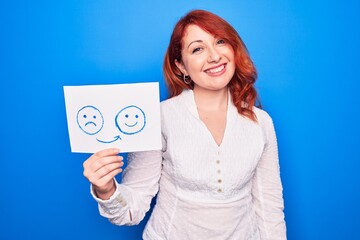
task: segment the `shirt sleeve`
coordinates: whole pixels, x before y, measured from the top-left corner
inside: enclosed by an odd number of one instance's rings
[[[265,146],[254,175],[252,191],[255,210],[259,224],[259,228],[262,240],[281,240],[286,239],[286,227],[284,217],[284,206],[282,190],[282,185],[280,177],[280,169],[279,165],[277,141],[273,123],[268,113],[262,112],[264,115],[262,120],[260,119],[264,131],[265,139]]]
[[[95,196],[92,185],[91,187],[91,194],[98,203],[100,215],[109,219],[113,224],[120,225],[136,225],[143,219],[146,213],[150,208],[151,201],[158,191],[159,186],[158,185],[161,173],[162,161],[162,151],[150,151],[130,153],[128,155],[128,164],[123,173],[121,185],[116,180],[116,192],[107,200],[101,200]]]

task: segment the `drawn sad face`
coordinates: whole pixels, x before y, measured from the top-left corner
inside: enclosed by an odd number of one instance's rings
[[[125,134],[130,135],[135,134],[141,131],[142,131],[145,126],[146,122],[146,118],[144,113],[143,110],[136,106],[132,105],[124,108],[118,112],[115,119],[116,125],[120,131],[121,132]]]
[[[85,106],[79,110],[77,114],[77,121],[78,125],[82,131],[84,131],[86,134],[93,135],[99,132],[103,127],[104,123],[104,119],[101,113],[96,107],[92,106]]]

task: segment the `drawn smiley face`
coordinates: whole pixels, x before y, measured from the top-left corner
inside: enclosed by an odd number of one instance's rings
[[[125,134],[130,135],[138,133],[143,130],[146,124],[146,117],[144,111],[140,108],[136,106],[132,105],[131,105],[124,108],[118,112],[115,119],[116,125],[120,131],[121,132]]]
[[[83,107],[78,111],[77,116],[77,121],[78,125],[82,131],[89,135],[93,135],[97,133],[102,129],[104,124],[104,120],[103,116],[99,110],[96,107],[88,105]]]

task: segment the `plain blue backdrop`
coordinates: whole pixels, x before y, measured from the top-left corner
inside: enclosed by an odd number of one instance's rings
[[[354,0],[330,1],[319,0],[225,1],[206,0],[102,1],[36,1],[4,0],[0,2],[0,80],[0,124],[1,128],[0,173],[0,239],[100,239],[104,240],[121,239],[139,240],[146,220],[138,226],[118,228],[99,216],[96,205],[89,193],[89,184],[82,174],[82,163],[89,155],[71,153],[68,137],[63,90],[63,85],[105,84],[156,81],[160,82],[161,99],[166,99],[167,94],[162,73],[162,60],[174,25],[179,18],[190,10],[199,8],[211,11],[223,17],[234,26],[242,37],[258,70],[257,86],[264,108],[273,117],[278,136],[281,170],[284,188],[285,209],[289,240],[350,239],[360,239],[360,182],[359,178],[360,160],[359,94],[360,68],[360,3]]]

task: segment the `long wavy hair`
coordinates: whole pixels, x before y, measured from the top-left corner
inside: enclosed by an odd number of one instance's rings
[[[175,26],[172,34],[168,48],[165,55],[163,67],[164,76],[166,81],[170,97],[178,96],[184,89],[193,89],[194,85],[184,83],[182,73],[175,64],[175,60],[182,63],[181,51],[183,47],[183,38],[189,25],[196,25],[216,37],[223,39],[230,44],[234,51],[235,69],[234,75],[228,85],[231,94],[232,100],[238,111],[242,115],[256,122],[257,118],[253,110],[253,106],[261,107],[257,92],[254,86],[257,76],[256,69],[250,57],[245,45],[235,29],[230,24],[220,17],[210,12],[203,10],[193,10],[180,19]]]

